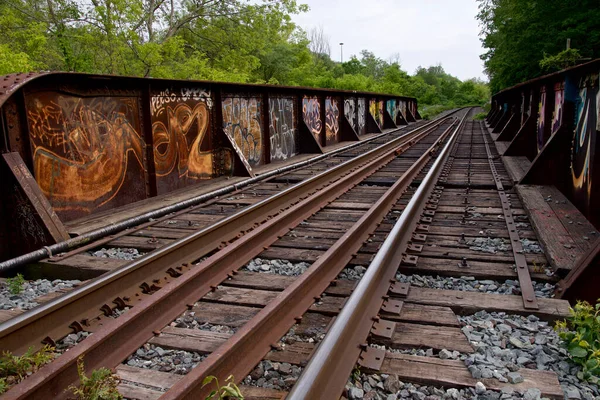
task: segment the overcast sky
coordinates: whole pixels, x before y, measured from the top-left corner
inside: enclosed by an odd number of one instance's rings
[[[475,18],[477,11],[477,2],[472,0],[301,0],[298,2],[310,5],[310,11],[293,17],[295,22],[307,31],[314,27],[322,26],[325,34],[330,38],[332,59],[340,61],[340,42],[343,42],[343,57],[346,62],[352,54],[359,56],[361,49],[366,49],[374,53],[377,57],[387,60],[395,53],[399,53],[402,69],[412,74],[419,65],[425,67],[441,63],[445,71],[463,80],[476,77],[487,81],[479,55],[484,52],[478,36],[479,30],[478,22]]]

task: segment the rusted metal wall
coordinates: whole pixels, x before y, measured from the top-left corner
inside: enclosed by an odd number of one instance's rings
[[[600,181],[600,166],[600,143],[597,139],[600,131],[600,112],[599,85],[600,59],[588,63],[529,81],[495,94],[492,99],[492,108],[487,120],[496,133],[499,133],[498,140],[510,142],[505,155],[528,157],[532,163],[532,167],[524,179],[525,183],[551,183],[556,185],[596,226],[600,226]],[[516,125],[509,122],[511,118],[518,117],[520,122]]]
[[[383,122],[384,102],[416,104],[416,99],[376,94],[362,94],[354,92],[260,85],[245,85],[198,81],[183,81],[62,73],[43,73],[0,77],[0,128],[3,134],[2,153],[15,152],[19,154],[52,207],[63,222],[194,185],[215,177],[253,175],[253,168],[271,163],[285,161],[302,152],[319,150],[346,140],[358,140],[358,135],[367,134],[365,97],[377,104],[377,119]]]

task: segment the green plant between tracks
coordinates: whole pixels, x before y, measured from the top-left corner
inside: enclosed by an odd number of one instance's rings
[[[210,375],[212,376],[208,376],[203,380],[202,387],[204,387],[214,381],[216,385],[216,389],[211,391],[205,400],[218,400],[233,399],[244,400],[244,397],[241,392],[238,386],[235,384],[233,375],[231,375],[225,380],[226,384],[225,386],[220,386],[217,377]]]
[[[584,301],[578,301],[576,305],[570,309],[571,316],[568,320],[556,321],[555,329],[562,340],[569,353],[572,360],[576,363],[582,366],[582,370],[577,373],[578,378],[582,380],[586,380],[595,384],[600,383],[600,301],[594,306]]]
[[[22,274],[18,273],[15,277],[11,278],[8,278],[6,281],[8,288],[9,292],[14,295],[17,295],[21,293],[23,289],[23,286],[25,282],[25,280]]]
[[[12,386],[20,382],[28,376],[28,374],[35,372],[41,367],[54,359],[54,347],[46,345],[36,352],[31,346],[22,356],[16,356],[9,352],[5,351],[0,358],[0,393],[3,393]]]
[[[68,389],[75,395],[75,399],[80,400],[120,400],[124,397],[118,392],[117,387],[120,381],[119,377],[112,373],[112,371],[106,368],[100,368],[93,371],[89,377],[85,373],[85,367],[82,358],[79,358],[77,366],[80,383],[79,387],[71,386]]]

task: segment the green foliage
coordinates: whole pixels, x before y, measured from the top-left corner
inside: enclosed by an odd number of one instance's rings
[[[174,0],[170,1],[138,0],[94,0],[90,2],[73,0],[12,0],[0,3],[0,74],[32,70],[55,70],[178,79],[197,79],[249,83],[261,83],[380,92],[417,97],[420,104],[455,106],[485,103],[490,96],[486,83],[475,80],[461,81],[445,72],[441,65],[418,69],[413,77],[403,70],[397,60],[384,61],[366,49],[342,64],[330,58],[328,39],[320,32],[308,34],[294,24],[291,15],[307,11],[307,7],[294,0],[259,0],[250,2],[245,0]]]
[[[429,120],[433,118],[439,114],[445,111],[455,108],[457,108],[452,105],[435,105],[431,106],[425,106],[421,108],[420,107],[420,111],[421,117],[425,120]]]
[[[106,368],[101,368],[93,371],[89,378],[86,376],[84,363],[82,358],[80,357],[78,361],[78,373],[80,381],[79,387],[71,386],[68,389],[75,395],[77,400],[119,400],[124,397],[118,392],[117,387],[119,383],[119,378],[111,372],[113,371]]]
[[[589,381],[595,384],[600,383],[600,302],[593,306],[586,302],[578,301],[574,308],[570,309],[571,316],[568,321],[557,321],[555,328],[564,345],[567,349],[573,361],[582,366],[582,370],[577,375],[579,379]]]
[[[482,112],[473,116],[473,120],[484,120],[486,118],[487,114],[486,112]]]
[[[550,72],[564,69],[568,67],[576,65],[578,61],[582,58],[578,50],[570,48],[562,51],[554,56],[544,53],[544,57],[539,63],[542,70]]]
[[[487,72],[490,78],[490,86],[493,92],[536,77],[545,73],[539,62],[544,59],[546,54],[557,54],[565,49],[567,39],[570,38],[573,47],[577,48],[582,57],[600,58],[600,10],[597,0],[478,0],[479,12],[477,17],[480,23],[483,47],[488,50],[481,57],[484,61]]]
[[[0,393],[7,390],[8,387],[18,383],[27,377],[29,373],[37,371],[40,367],[54,359],[54,348],[48,345],[46,345],[36,352],[31,346],[22,356],[16,356],[9,352],[5,351],[0,358]]]
[[[25,282],[25,280],[22,274],[18,273],[15,277],[9,278],[6,281],[10,293],[14,295],[17,295],[21,293],[23,289],[23,286]]]
[[[227,384],[224,386],[220,386],[218,380],[215,376],[208,376],[203,380],[202,387],[204,387],[214,381],[217,389],[212,390],[209,394],[204,400],[210,400],[217,399],[215,400],[235,399],[244,400],[244,397],[240,390],[234,381],[233,375],[230,375],[225,381]]]

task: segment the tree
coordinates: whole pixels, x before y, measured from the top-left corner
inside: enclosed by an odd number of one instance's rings
[[[493,92],[540,75],[545,72],[539,63],[548,54],[556,54],[563,51],[568,37],[573,45],[577,49],[582,57],[600,58],[600,8],[597,0],[476,0],[480,3],[477,17],[480,23],[482,43],[487,50],[481,57],[485,64],[486,71],[490,78],[490,85]]]

